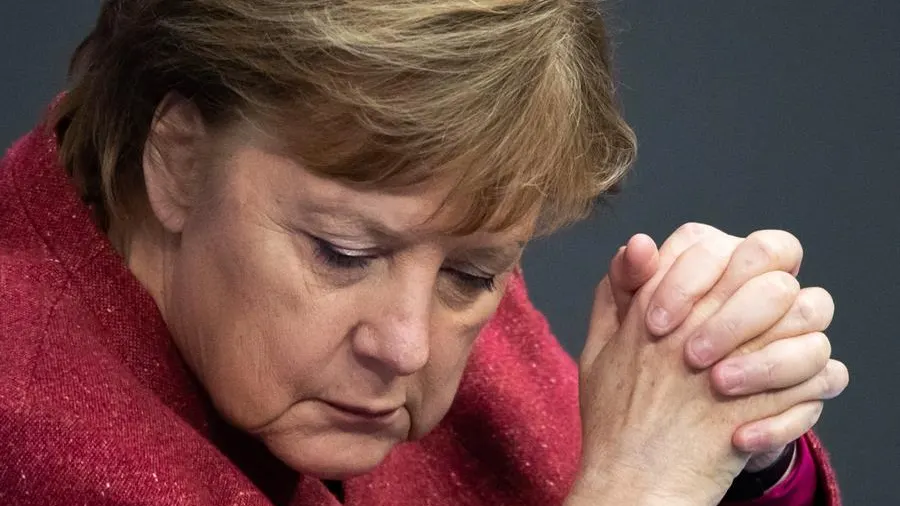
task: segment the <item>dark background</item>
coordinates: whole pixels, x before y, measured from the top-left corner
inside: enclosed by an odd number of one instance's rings
[[[837,314],[830,330],[835,356],[848,363],[852,385],[838,400],[830,401],[818,429],[831,451],[848,505],[900,505],[900,388],[896,318],[900,315],[900,72],[900,2],[893,0],[846,2],[827,0],[734,2],[633,0],[609,5],[617,46],[617,60],[626,115],[637,131],[641,147],[637,168],[611,209],[530,248],[524,263],[533,297],[568,350],[578,354],[586,329],[593,285],[603,276],[609,256],[633,233],[646,232],[661,242],[683,221],[702,221],[741,236],[760,228],[784,228],[796,234],[806,247],[801,283],[827,287],[836,300]],[[0,19],[0,144],[6,146],[36,123],[47,103],[63,85],[68,55],[94,21],[99,0],[33,1],[1,0]]]

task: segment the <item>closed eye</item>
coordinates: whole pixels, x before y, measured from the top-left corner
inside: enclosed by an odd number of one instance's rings
[[[311,237],[315,245],[315,251],[317,258],[330,267],[341,269],[361,269],[366,267],[379,255],[374,255],[369,253],[343,249],[319,238]]]
[[[339,247],[320,238],[310,236],[315,246],[315,253],[317,258],[326,265],[333,268],[345,270],[359,270],[364,269],[382,255],[365,251],[352,250]],[[443,267],[440,271],[450,276],[465,290],[473,292],[490,292],[496,290],[496,276],[475,274],[453,267]]]
[[[453,277],[462,285],[467,289],[479,291],[494,291],[496,288],[496,276],[487,276],[475,275],[461,270],[450,268],[441,269]]]

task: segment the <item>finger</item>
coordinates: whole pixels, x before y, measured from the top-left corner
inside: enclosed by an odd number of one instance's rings
[[[685,353],[688,364],[696,368],[705,368],[721,359],[736,348],[774,326],[790,309],[800,290],[797,280],[789,274],[777,271],[763,274],[752,279],[739,289],[720,309],[701,325],[685,346]]]
[[[841,394],[849,384],[849,374],[845,365],[838,360],[830,359],[822,370],[813,377],[796,386],[764,394],[746,397],[745,401],[749,404],[748,411],[761,414],[752,418],[766,418],[785,411],[794,406],[805,402],[831,399]]]
[[[595,289],[595,297],[590,324],[588,337],[581,355],[582,364],[592,362],[597,353],[602,349],[618,327],[618,323],[627,311],[636,290],[651,278],[658,266],[658,252],[655,242],[646,234],[637,234],[630,239],[626,246],[620,248],[611,261],[609,273]]]
[[[628,241],[623,257],[623,275],[619,281],[619,288],[634,293],[642,286],[655,274],[658,267],[659,253],[656,243],[652,238],[645,234],[636,234]]]
[[[710,315],[718,311],[740,287],[755,277],[766,272],[782,271],[793,275],[799,267],[802,256],[802,248],[796,237],[784,231],[768,230],[755,232],[738,245],[730,260],[725,272],[713,288],[698,302],[694,304],[693,310],[681,324],[681,328],[690,330],[701,326]]]
[[[680,255],[694,244],[715,234],[723,234],[725,233],[716,228],[709,225],[693,222],[689,222],[682,225],[671,234],[659,248],[660,262],[660,269],[668,269]]]
[[[761,453],[775,451],[782,448],[806,434],[819,421],[824,405],[823,401],[808,401],[792,407],[782,413],[768,418],[743,425],[736,430],[732,439],[732,443],[737,450],[750,453]]]
[[[645,234],[637,234],[630,239],[625,247],[621,247],[611,262],[609,273],[612,291],[618,310],[619,319],[621,322],[630,307],[634,294],[657,272],[659,259],[658,249],[653,239]]]
[[[711,299],[720,303],[726,300],[749,280],[763,273],[774,271],[783,271],[796,276],[803,256],[802,246],[795,236],[785,231],[779,230],[762,230],[750,234],[736,249],[733,254],[725,273],[715,287],[710,291]]]
[[[618,288],[622,283],[617,281],[625,275],[625,254],[626,246],[621,246],[610,262],[608,273],[612,295],[620,315],[623,313],[623,308],[629,306],[631,297],[630,293],[624,289]]]
[[[594,299],[587,338],[580,357],[580,363],[582,370],[589,366],[614,334],[618,327],[617,310],[608,275],[595,287]]]
[[[782,339],[771,343],[761,350],[750,354],[724,360],[714,366],[711,372],[712,385],[720,393],[726,395],[748,395],[795,386],[814,376],[826,366],[831,354],[831,344],[826,335],[820,332],[815,332],[791,338]]]
[[[728,358],[750,354],[762,349],[771,343],[779,340],[816,332],[824,332],[830,325],[833,319],[835,309],[833,300],[829,292],[819,287],[808,287],[801,290],[787,314],[774,326],[762,334],[745,343],[729,354]]]
[[[652,297],[646,323],[648,329],[655,335],[660,336],[668,333],[681,324],[691,311],[695,303],[708,293],[719,280],[728,265],[730,258],[742,239],[719,232],[714,232],[708,237],[693,244],[676,259],[657,287]]]
[[[644,298],[645,302],[649,304],[649,299],[659,282],[677,258],[695,243],[712,234],[723,233],[709,225],[691,222],[682,225],[672,233],[658,250],[658,261],[656,274],[638,291],[637,296]]]

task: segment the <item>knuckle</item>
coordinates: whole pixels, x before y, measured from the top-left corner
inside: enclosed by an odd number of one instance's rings
[[[778,427],[778,438],[779,446],[784,446],[797,439],[814,427],[821,415],[824,403],[818,400],[816,401],[809,401],[797,406],[797,409],[792,410],[791,419],[786,421]]]
[[[800,320],[809,330],[823,331],[830,325],[834,312],[834,302],[829,292],[819,287],[804,288],[797,297],[796,304],[796,310]]]
[[[803,256],[803,251],[801,243],[794,235],[782,230],[766,230],[755,232],[749,235],[746,241],[744,257],[744,267],[750,270],[756,270],[770,268],[784,268],[789,265],[794,266]]]
[[[712,237],[700,241],[697,245],[705,254],[708,257],[719,259],[728,259],[730,256],[735,246],[734,239],[723,233],[719,232]]]
[[[734,317],[730,317],[728,318],[724,318],[719,321],[718,327],[720,331],[719,334],[733,342],[740,334],[742,323],[740,320]]]
[[[785,247],[785,251],[789,253],[791,257],[795,257],[798,259],[802,259],[804,254],[802,243],[795,235],[785,231],[780,231],[782,235],[782,240]]]
[[[803,249],[802,244],[796,236],[784,230],[762,230],[751,233],[748,237],[748,240],[752,240],[765,256],[767,258],[774,261],[783,260],[787,258],[802,258],[803,254]]]
[[[811,428],[816,425],[820,418],[823,412],[824,408],[824,402],[820,401],[816,401],[812,403],[807,424],[807,430]]]
[[[678,227],[675,233],[681,235],[685,235],[691,237],[699,237],[705,235],[715,229],[708,225],[697,222],[688,222]]]
[[[800,290],[800,285],[796,278],[788,273],[781,271],[772,271],[765,275],[766,288],[767,292],[771,293],[773,297],[779,300],[795,300]]]
[[[777,384],[780,373],[779,362],[771,357],[766,357],[762,363],[760,369],[761,373],[759,378],[762,383],[764,388],[771,388],[772,386]]]
[[[807,290],[810,294],[810,298],[814,299],[816,304],[810,304],[815,308],[818,318],[814,323],[818,328],[817,330],[824,330],[828,328],[832,322],[835,310],[835,304],[832,295],[825,289],[818,287],[812,287]]]
[[[759,345],[756,344],[755,341],[750,341],[739,346],[733,353],[734,356],[742,357],[743,356],[749,355],[757,351],[758,351]]]
[[[714,237],[722,235],[724,233],[710,225],[697,222],[687,222],[677,228],[671,237],[678,237],[690,244],[696,244],[708,237]]]
[[[816,391],[820,399],[830,399],[835,397],[841,393],[847,385],[849,377],[846,367],[841,362],[834,360],[829,360],[824,369],[816,377]]]
[[[815,393],[816,397],[820,399],[826,399],[830,398],[831,382],[827,373],[822,373],[824,374],[819,374],[816,378],[816,382]]]
[[[829,360],[828,365],[831,369],[829,382],[830,389],[827,393],[828,398],[832,398],[842,393],[849,383],[849,372],[846,366],[842,362],[835,360]]]
[[[832,349],[830,341],[826,334],[820,332],[811,333],[812,346],[815,351],[816,363],[825,365],[826,367],[831,355]]]
[[[817,294],[809,289],[804,289],[798,296],[796,302],[796,312],[801,322],[808,328],[815,328],[819,326],[822,316],[819,306]]]
[[[674,307],[681,304],[692,301],[694,297],[693,292],[682,282],[672,282],[667,288],[664,295],[665,300],[662,305],[665,307]]]
[[[781,253],[778,243],[763,233],[756,232],[747,237],[746,243],[748,251],[745,263],[748,268],[762,268],[779,263]]]

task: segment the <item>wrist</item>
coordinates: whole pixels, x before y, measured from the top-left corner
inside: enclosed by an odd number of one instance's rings
[[[695,506],[699,503],[683,498],[674,498],[670,496],[663,496],[639,490],[632,487],[610,483],[607,489],[600,490],[577,486],[566,499],[563,506]]]
[[[690,493],[670,490],[662,485],[663,480],[656,476],[647,476],[645,472],[630,468],[614,469],[606,468],[602,470],[593,469],[581,472],[563,506],[680,506],[717,505],[722,492],[704,494],[702,487],[690,488]]]

